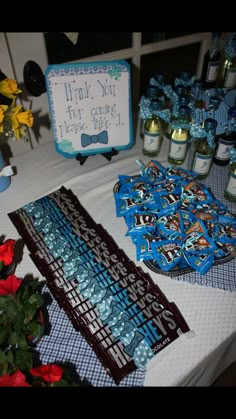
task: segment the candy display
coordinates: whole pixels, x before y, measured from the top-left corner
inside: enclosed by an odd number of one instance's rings
[[[48,286],[59,304],[65,311],[76,329],[85,337],[107,371],[114,379],[117,384],[126,376],[137,368],[146,368],[147,362],[174,340],[182,334],[189,331],[189,327],[175,304],[169,301],[159,288],[152,280],[150,276],[132,262],[103,227],[95,222],[73,193],[63,187],[46,196],[27,204],[8,215],[27,245],[32,259],[42,274],[46,278]]]
[[[140,168],[140,175],[134,176],[119,175],[119,182],[115,185],[114,192],[117,216],[123,216],[127,225],[127,236],[130,236],[136,247],[137,260],[145,262],[149,268],[153,266],[155,271],[169,275],[178,274],[191,271],[196,271],[203,275],[214,265],[231,259],[235,256],[236,236],[236,217],[228,211],[227,207],[214,198],[210,190],[202,184],[197,182],[195,174],[185,169],[171,166],[165,169],[157,160],[151,160],[145,165],[138,161]]]

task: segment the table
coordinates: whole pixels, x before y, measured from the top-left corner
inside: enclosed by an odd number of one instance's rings
[[[36,149],[11,159],[11,164],[17,168],[17,175],[12,178],[11,186],[0,195],[1,203],[1,235],[18,240],[19,235],[7,215],[25,204],[50,193],[63,185],[73,191],[96,222],[101,223],[113,237],[117,243],[137,265],[150,274],[155,283],[159,286],[169,300],[175,302],[189,325],[191,332],[181,336],[160,352],[148,363],[146,371],[138,371],[120,382],[120,386],[201,386],[210,385],[227,366],[236,359],[236,293],[213,287],[207,287],[207,281],[202,285],[192,284],[182,277],[172,278],[154,273],[141,262],[136,262],[135,248],[129,237],[125,236],[126,228],[123,218],[116,217],[113,189],[119,174],[135,175],[140,171],[135,159],[141,159],[145,164],[150,160],[141,153],[142,144],[140,139],[130,150],[122,151],[109,162],[101,155],[90,156],[82,166],[74,159],[66,159],[55,152],[54,143],[51,142]],[[39,346],[45,361],[55,360],[52,356],[62,354],[70,347],[66,362],[75,363],[83,356],[83,364],[86,357],[89,361],[95,356],[85,341],[79,350],[69,344],[75,331],[65,313],[59,309],[54,300],[49,309],[51,328],[55,335],[54,343],[50,345],[51,334],[42,339]],[[226,179],[228,168],[213,166],[211,174],[205,183],[212,188],[213,192],[223,203],[222,192]],[[26,246],[24,246],[22,259],[17,266],[16,275],[21,278],[30,275],[40,279],[40,274],[30,257]],[[114,382],[105,371],[96,371],[92,368],[82,378],[89,381],[94,380],[93,384],[99,386],[115,386]],[[236,288],[235,260],[211,269],[211,275],[216,278],[220,275],[224,278],[229,277]],[[167,167],[167,144],[164,140],[158,161]],[[236,203],[228,203],[229,210],[236,212]],[[59,338],[62,343],[58,346]],[[53,322],[56,315],[56,324]],[[80,373],[85,373],[79,368]]]

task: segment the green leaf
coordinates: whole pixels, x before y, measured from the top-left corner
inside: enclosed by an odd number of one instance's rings
[[[38,308],[39,308],[43,305],[44,301],[42,296],[38,293],[34,293],[36,294],[31,295],[28,301],[29,301],[29,303]]]
[[[10,332],[10,327],[8,325],[4,325],[6,326],[0,328],[0,345],[1,345],[5,342],[7,337]]]
[[[69,385],[65,379],[61,379],[61,380],[54,383],[54,386],[57,387],[64,387],[69,386]]]
[[[16,345],[18,340],[18,337],[15,331],[12,331],[10,335],[9,334],[8,343],[11,345]]]
[[[40,338],[43,332],[44,327],[42,326],[44,325],[37,323],[39,322],[32,322],[30,326],[31,332],[31,334],[32,336]]]
[[[0,351],[0,365],[2,365],[6,363],[7,361],[7,357],[5,353],[1,350]]]
[[[32,369],[33,361],[33,356],[32,352],[29,351],[17,350],[15,356],[15,362],[18,368],[19,368],[23,371],[28,371],[31,367]]]
[[[1,295],[0,298],[0,309],[6,309],[8,305],[8,301],[11,300],[12,300],[12,296],[8,295]]]
[[[10,295],[6,296],[4,297],[6,298],[0,298],[0,310],[1,308],[4,312],[4,315],[12,321],[15,321],[19,308],[19,307],[16,300]]]
[[[17,341],[19,348],[23,350],[27,350],[28,349],[28,345],[27,338],[24,333],[20,333],[22,334],[18,335],[18,341]]]
[[[6,354],[7,359],[7,363],[9,364],[13,364],[14,362],[14,354],[13,350],[9,350]]]
[[[24,313],[22,312],[18,312],[18,314],[15,320],[14,327],[15,330],[18,335],[23,329],[24,331],[24,319],[25,321]]]
[[[28,301],[26,302],[25,303],[23,309],[25,314],[25,318],[29,320],[27,321],[31,321],[31,319],[35,316],[37,309],[37,307],[29,303],[31,302]]]

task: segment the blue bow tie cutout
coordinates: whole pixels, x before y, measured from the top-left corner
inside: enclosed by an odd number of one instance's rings
[[[108,134],[106,130],[103,131],[97,135],[92,135],[82,134],[81,137],[81,143],[82,147],[86,147],[92,144],[96,143],[100,143],[107,144],[108,142]]]

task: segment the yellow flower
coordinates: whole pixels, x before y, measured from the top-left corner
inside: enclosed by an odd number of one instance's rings
[[[31,111],[23,112],[20,113],[21,109],[22,109],[22,105],[19,105],[14,108],[12,108],[10,113],[7,116],[11,123],[15,138],[18,140],[25,135],[25,131],[23,127],[21,125],[21,119],[25,121],[22,123],[26,124],[25,119],[26,120],[28,119],[26,118],[21,118],[22,113],[23,114],[29,112],[31,113]],[[31,122],[31,118],[30,117],[28,118]],[[29,127],[30,125],[27,124]]]
[[[17,83],[15,80],[7,78],[1,81],[0,82],[0,94],[9,98],[14,99],[15,95],[20,93],[22,92],[18,87]]]
[[[3,126],[4,112],[7,110],[8,106],[6,105],[0,105],[0,134],[3,133]]]
[[[7,139],[14,136],[17,141],[20,138],[25,136],[25,126],[32,127],[34,119],[31,110],[22,110],[23,106],[20,104],[18,107],[16,104],[18,98],[17,95],[22,92],[18,87],[17,81],[6,77],[5,79],[0,81],[0,100],[4,96],[9,99],[11,103],[7,105],[0,103],[0,136],[4,135]]]
[[[28,127],[32,127],[33,123],[33,116],[31,111],[30,110],[26,110],[28,111],[20,112],[17,116],[17,118],[20,123],[23,124],[27,125]]]

